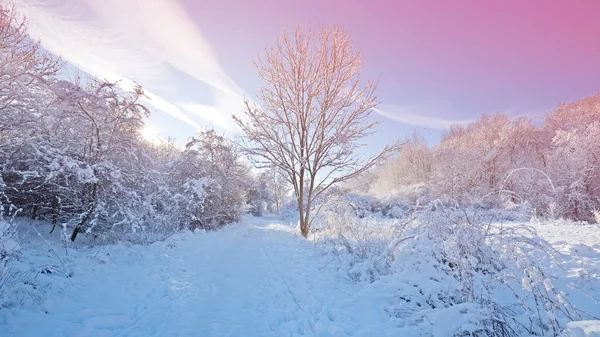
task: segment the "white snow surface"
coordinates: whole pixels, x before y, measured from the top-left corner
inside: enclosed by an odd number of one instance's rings
[[[566,269],[562,281],[567,285],[571,279],[578,279],[589,285],[576,290],[587,293],[588,297],[582,297],[574,288],[570,293],[570,299],[580,308],[598,317],[600,316],[600,224],[585,224],[562,220],[557,220],[545,223],[536,222],[531,224],[536,230],[539,235],[552,244],[554,248],[562,254],[562,263]],[[584,320],[567,323],[567,330],[563,333],[563,337],[600,337],[600,320]],[[565,290],[570,287],[564,286]]]
[[[568,328],[564,335],[566,337],[600,337],[600,320],[592,320],[590,321],[577,321],[568,323]]]
[[[399,268],[411,257],[407,255],[396,261],[396,272],[369,284],[352,282],[345,271],[334,268],[337,257],[325,254],[317,245],[298,236],[295,228],[281,224],[280,220],[267,216],[260,218],[249,217],[240,223],[227,226],[215,232],[185,232],[147,246],[128,243],[120,243],[101,246],[85,246],[85,235],[72,246],[65,248],[60,241],[60,229],[49,235],[51,226],[43,222],[20,221],[18,230],[21,254],[7,266],[12,270],[22,272],[18,288],[3,293],[0,281],[0,313],[0,336],[410,336],[449,336],[458,331],[467,331],[480,315],[476,306],[465,304],[417,313],[403,313],[398,303],[398,292],[412,290],[402,285],[414,283],[426,288],[436,276],[430,269]],[[559,286],[576,306],[596,316],[600,316],[600,303],[581,294],[586,291],[596,299],[600,298],[598,274],[600,267],[600,226],[555,222],[530,224],[561,253],[563,266],[559,273]],[[564,337],[600,336],[600,321],[569,322]],[[412,252],[419,261],[427,257],[429,247],[416,244]],[[574,280],[581,280],[578,285],[587,285],[580,291],[568,286]]]
[[[330,259],[316,251],[313,244],[297,236],[294,229],[276,223],[275,218],[252,218],[249,222],[228,226],[216,232],[178,234],[165,241],[146,246],[123,243],[98,247],[68,248],[68,255],[57,239],[47,240],[49,229],[36,224],[45,240],[32,235],[24,247],[20,265],[46,271],[35,276],[35,282],[46,291],[42,302],[0,311],[0,336],[292,336],[398,336],[401,329],[393,325],[383,308],[382,298],[361,290],[360,286],[338,276],[324,268]]]

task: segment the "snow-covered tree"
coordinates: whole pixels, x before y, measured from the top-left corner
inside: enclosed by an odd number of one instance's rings
[[[408,186],[420,184],[427,184],[431,182],[433,171],[433,151],[427,145],[422,137],[415,133],[412,137],[406,140],[401,146],[398,152],[390,159],[378,166],[371,183],[370,189],[377,191],[378,194],[388,194],[398,192],[404,186]]]
[[[145,196],[137,191],[140,186],[144,186],[143,175],[149,165],[149,159],[143,151],[139,131],[143,126],[143,119],[148,116],[149,111],[138,102],[143,93],[139,86],[130,92],[122,92],[115,83],[93,81],[85,87],[66,81],[59,81],[53,87],[61,122],[78,127],[65,130],[58,129],[61,133],[62,147],[77,165],[77,177],[80,187],[75,208],[80,212],[70,239],[74,240],[79,232],[92,230],[98,226],[136,226],[141,219],[135,211]]]
[[[269,187],[269,177],[268,172],[262,172],[252,178],[250,187],[247,196],[247,203],[249,207],[249,212],[255,216],[262,216],[263,211],[267,210],[271,211],[273,207],[271,206],[276,203],[275,197]]]
[[[174,163],[171,186],[183,186],[184,189],[177,193],[184,198],[191,193],[196,200],[187,206],[190,213],[191,219],[189,226],[193,228],[211,228],[235,221],[244,213],[247,195],[250,185],[249,169],[241,160],[240,155],[232,143],[224,137],[219,135],[213,130],[207,130],[190,139],[179,160]]]
[[[46,52],[27,35],[25,21],[19,18],[13,8],[0,3],[0,178],[3,182],[1,188],[5,203],[27,205],[30,212],[45,201],[37,197],[38,192],[44,188],[39,170],[41,168],[39,160],[53,150],[49,146],[44,127],[44,114],[51,99],[51,93],[48,86],[53,82],[62,65],[59,59]],[[9,209],[5,204],[5,212]]]
[[[551,148],[547,155],[547,164],[549,173],[557,187],[559,215],[580,220],[595,221],[593,211],[600,208],[600,154],[600,93],[569,104],[562,104],[545,119],[543,129],[551,140]]]
[[[291,190],[291,187],[287,178],[284,171],[278,168],[271,168],[265,172],[263,176],[266,181],[267,187],[272,197],[272,205],[271,210],[276,213],[280,212],[281,207],[288,197]]]
[[[543,163],[543,153],[537,141],[538,137],[536,128],[528,118],[519,118],[512,121],[508,116],[500,114],[490,116],[484,115],[475,122],[466,126],[453,126],[435,149],[435,182],[438,190],[455,198],[462,199],[476,200],[490,196],[496,197],[505,192],[520,199],[527,198],[521,194],[529,192],[517,183],[515,179],[520,175],[511,176],[511,172],[516,169],[527,168],[539,168]],[[506,180],[510,174],[512,179]]]
[[[294,190],[298,203],[300,232],[306,237],[309,231],[313,202],[332,185],[349,179],[372,167],[390,152],[393,147],[387,147],[379,154],[369,158],[363,158],[356,154],[361,145],[359,141],[373,132],[376,124],[370,117],[371,112],[377,105],[376,89],[377,83],[367,82],[366,86],[361,86],[359,77],[363,64],[360,53],[353,50],[348,33],[339,27],[324,28],[314,40],[311,31],[306,33],[298,28],[290,35],[284,32],[274,48],[266,50],[265,59],[259,59],[256,65],[260,76],[266,82],[258,94],[262,106],[253,106],[248,103],[242,117],[234,117],[246,137],[245,150],[255,161],[257,165],[265,167],[276,167],[284,171]]]

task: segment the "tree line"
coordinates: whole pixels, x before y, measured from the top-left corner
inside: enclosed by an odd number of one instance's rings
[[[524,117],[513,119],[504,114],[485,115],[469,125],[455,125],[443,135],[441,143],[429,148],[419,136],[412,136],[394,157],[363,177],[361,186],[365,190],[378,191],[383,194],[406,193],[413,187],[412,192],[437,197],[447,196],[460,203],[484,203],[494,206],[529,205],[537,216],[560,217],[583,221],[597,221],[600,208],[600,93],[574,102],[561,104],[546,115],[541,125],[536,125],[530,118]]]

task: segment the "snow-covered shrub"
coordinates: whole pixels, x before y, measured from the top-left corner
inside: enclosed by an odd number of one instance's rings
[[[29,303],[39,304],[42,298],[42,296],[35,282],[35,278],[33,272],[29,270],[22,270],[17,268],[13,268],[12,264],[20,254],[21,246],[17,237],[12,216],[7,218],[3,216],[4,212],[0,211],[0,312],[6,308],[12,308],[25,305]],[[2,210],[2,198],[0,198],[0,210]],[[3,193],[0,187],[0,195]]]
[[[484,307],[490,316],[483,320],[487,329],[486,335],[506,334],[511,331],[531,334],[544,335],[548,334],[557,336],[567,321],[580,317],[578,311],[569,303],[564,294],[556,290],[552,284],[552,277],[546,270],[546,262],[555,260],[553,254],[557,253],[529,227],[521,225],[504,226],[496,223],[473,222],[468,216],[459,217],[443,212],[428,214],[428,218],[421,218],[422,225],[426,228],[428,237],[432,238],[442,255],[440,262],[449,267],[452,275],[460,284],[460,299],[465,302],[472,302]]]
[[[272,179],[268,174],[270,172],[265,172],[256,176],[249,176],[250,180],[249,185],[250,185],[247,194],[247,199],[248,211],[255,216],[262,216],[264,211],[271,211],[278,212],[280,206],[275,195],[269,186]]]
[[[292,223],[296,223],[298,220],[298,204],[296,200],[289,200],[284,202],[283,202],[280,207],[279,216],[281,219],[287,222]]]
[[[380,165],[374,172],[369,172],[357,180],[365,180],[361,189],[373,194],[381,196],[390,195],[401,196],[408,199],[418,191],[419,187],[427,184],[431,181],[434,165],[433,159],[434,152],[426,145],[425,140],[416,133],[414,133],[411,138],[405,140],[396,155]]]
[[[29,304],[39,304],[42,300],[43,296],[35,283],[35,278],[33,273],[20,271],[7,266],[0,267],[0,312],[6,308],[12,308]]]
[[[288,198],[291,188],[287,179],[286,175],[284,171],[278,168],[270,168],[261,175],[261,179],[266,181],[267,188],[270,196],[270,202],[268,206],[269,210],[273,213],[279,214],[282,206]]]
[[[340,256],[352,280],[363,283],[371,283],[382,275],[388,274],[393,260],[393,249],[389,249],[396,238],[400,237],[410,220],[389,219],[369,213],[366,207],[358,208],[362,212],[357,212],[357,207],[348,201],[344,196],[325,206],[315,218],[309,238],[314,238],[325,252]],[[364,201],[369,199],[359,198],[350,200]]]
[[[185,225],[190,228],[197,228],[212,229],[238,220],[246,211],[246,205],[248,192],[251,186],[251,178],[248,167],[241,160],[241,155],[229,140],[219,135],[213,130],[201,131],[196,137],[191,138],[181,156],[173,165],[170,183],[175,189],[190,180],[203,181],[202,204],[195,201],[191,206],[190,221]],[[187,195],[184,190],[177,193],[184,199]]]
[[[0,176],[0,312],[5,308],[10,308],[24,304],[28,301],[32,301],[38,303],[41,295],[38,291],[30,272],[24,272],[13,268],[9,265],[17,257],[20,252],[21,246],[18,239],[14,223],[14,218],[18,210],[11,203],[4,193],[5,186]]]
[[[386,289],[394,299],[386,310],[402,326],[415,326],[424,335],[440,335],[439,326],[449,324],[452,336],[504,336],[547,335],[558,336],[568,321],[585,318],[584,314],[572,306],[564,293],[554,287],[552,273],[547,269],[557,263],[555,257],[556,252],[528,226],[493,222],[487,213],[474,210],[450,209],[438,206],[419,213],[416,219],[393,220],[370,217],[359,218],[351,212],[339,214],[332,213],[322,219],[321,230],[315,234],[323,251],[336,257],[337,266],[353,280]]]
[[[328,198],[323,206],[329,213],[334,212],[351,212],[353,216],[360,218],[376,216],[375,217],[398,219],[404,218],[414,210],[414,202],[395,196],[391,196],[379,198],[365,194],[348,193],[341,191],[337,195],[333,195]],[[319,209],[323,207],[320,204],[315,208]]]
[[[594,217],[595,223],[600,224],[600,210],[594,209],[593,208],[592,213]]]
[[[4,265],[5,263],[19,251],[20,247],[19,243],[18,243],[14,227],[11,223],[11,221],[4,220],[2,216],[0,216],[0,266]]]
[[[372,215],[376,213],[381,213],[382,205],[380,201],[370,196],[362,194],[344,194],[337,200],[333,204],[329,206],[329,211],[335,211],[334,208],[340,209],[342,212],[346,205],[348,207],[353,211],[355,217],[362,218]]]

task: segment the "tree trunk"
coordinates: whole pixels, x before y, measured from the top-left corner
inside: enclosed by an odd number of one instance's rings
[[[91,197],[85,214],[82,218],[80,222],[78,223],[74,229],[70,238],[73,242],[76,238],[78,233],[83,231],[83,228],[85,225],[89,220],[91,218],[94,211],[97,193],[97,183],[93,183],[92,188]]]
[[[307,238],[309,231],[310,207],[311,205],[309,201],[307,204],[307,208],[304,218],[302,223],[301,221],[301,233],[304,238]]]
[[[301,235],[306,238],[308,234],[308,226],[305,219],[304,206],[304,169],[301,167],[299,175],[298,189],[299,191],[298,196],[299,216]]]
[[[308,234],[308,225],[306,221],[304,208],[303,197],[299,197],[298,201],[299,211],[299,218],[300,232],[302,236],[306,238]]]
[[[83,227],[89,219],[91,217],[93,209],[91,204],[86,212],[86,213],[78,224],[74,229],[70,238],[72,240],[70,241],[75,241],[76,238],[78,233],[82,231]]]
[[[307,238],[308,234],[308,227],[307,222],[306,222],[304,217],[301,217],[300,220],[300,229],[301,235],[305,238]]]
[[[70,238],[71,241],[75,241],[76,238],[78,233],[80,232],[80,228],[79,227],[75,227],[75,229],[74,229]]]
[[[34,205],[33,208],[32,212],[31,219],[35,220],[36,219],[39,207],[38,205]]]

